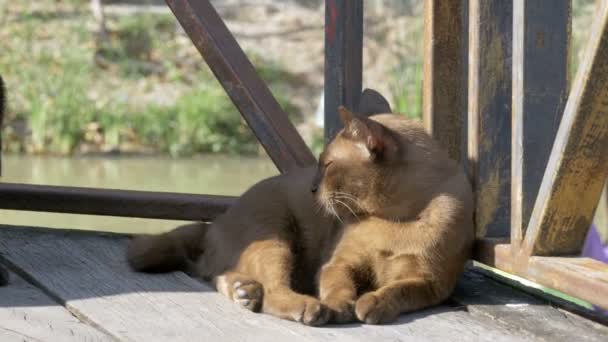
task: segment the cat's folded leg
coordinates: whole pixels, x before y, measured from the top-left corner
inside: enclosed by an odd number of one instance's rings
[[[441,299],[437,295],[433,288],[433,283],[427,280],[419,278],[413,278],[393,282],[374,291],[366,293],[357,300],[355,310],[357,318],[363,322],[370,324],[379,324],[392,322],[402,313],[422,309],[439,303]]]
[[[244,308],[254,312],[259,312],[262,304],[263,296],[263,288],[261,284],[250,277],[244,274],[238,272],[228,271],[219,276],[213,278],[213,282],[218,292],[219,292]]]
[[[319,294],[321,301],[331,312],[331,322],[344,323],[355,321],[354,307],[357,295],[357,290],[355,285],[351,268],[348,264],[342,263],[328,263],[321,269],[319,281]]]
[[[294,262],[294,258],[288,242],[279,240],[265,240],[252,243],[242,254],[238,270],[250,275],[262,284],[264,291],[262,309],[264,313],[270,314],[281,318],[300,322],[307,325],[316,326],[325,324],[329,319],[329,311],[323,306],[319,300],[313,297],[297,293],[291,289],[291,274]]]

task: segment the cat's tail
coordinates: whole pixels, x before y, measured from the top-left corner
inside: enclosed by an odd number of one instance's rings
[[[181,226],[169,232],[157,235],[142,235],[134,237],[129,243],[127,250],[127,260],[132,269],[138,271],[152,273],[159,273],[180,270],[190,273],[194,273],[194,264],[203,251],[203,239],[208,228],[209,223],[195,223]]]

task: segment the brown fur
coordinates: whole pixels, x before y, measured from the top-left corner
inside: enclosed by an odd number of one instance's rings
[[[366,118],[340,109],[345,127],[321,155],[318,167],[302,169],[261,181],[243,194],[231,208],[210,225],[196,224],[162,235],[136,238],[129,248],[129,261],[134,268],[141,271],[194,270],[200,277],[213,281],[217,290],[245,308],[312,325],[324,324],[329,320],[347,322],[357,319],[372,324],[390,322],[400,314],[437,304],[449,296],[468,257],[473,239],[471,188],[460,167],[426,134],[420,124],[397,115],[384,114]]]

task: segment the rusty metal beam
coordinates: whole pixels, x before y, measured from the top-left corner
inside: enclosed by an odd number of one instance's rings
[[[552,2],[551,11],[547,10],[544,0],[514,0],[513,5],[514,30],[513,57],[512,145],[511,218],[511,243],[518,244],[522,240],[536,197],[562,115],[568,92],[568,56],[571,26],[571,0],[556,0]]]
[[[296,167],[303,167],[316,164],[315,158],[266,85],[257,74],[253,65],[248,59],[216,11],[208,0],[165,0],[174,14],[231,99],[275,164],[282,173]]]
[[[468,128],[468,143],[469,171],[476,194],[476,210],[475,215],[477,236],[498,237],[505,237],[509,235],[510,208],[511,134],[511,66],[512,24],[512,1],[503,1],[469,0],[469,21]]]
[[[363,30],[363,0],[325,0],[325,74],[324,97],[325,125],[324,124],[325,141],[329,142],[342,127],[338,114],[338,106],[343,105],[352,110],[357,110],[362,88],[362,52]]]
[[[30,211],[41,211],[63,213],[113,216],[202,221],[211,221],[224,212],[235,201],[235,197],[175,193],[120,190],[76,187],[68,187],[22,184],[6,183],[0,183],[0,209],[6,209]]]
[[[447,149],[451,158],[466,163],[467,111],[467,71],[468,39],[468,0],[426,0],[424,14],[424,68],[423,91],[423,120],[427,131]]]
[[[522,255],[566,255],[579,253],[592,220],[594,211],[598,203],[608,170],[608,1],[604,1],[596,13],[596,20],[592,27],[583,62],[579,67],[564,113],[526,232],[522,246]]]

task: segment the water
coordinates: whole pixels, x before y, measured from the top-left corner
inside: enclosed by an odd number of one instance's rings
[[[122,157],[118,158],[98,157],[82,157],[70,158],[8,155],[3,157],[3,171],[2,182],[91,187],[138,190],[227,195],[238,195],[259,180],[279,173],[269,158],[261,158],[208,155],[187,159],[173,159],[158,157]],[[30,226],[123,232],[140,232],[151,233],[165,231],[182,222],[176,221],[61,214],[0,210],[0,223],[4,224]]]

